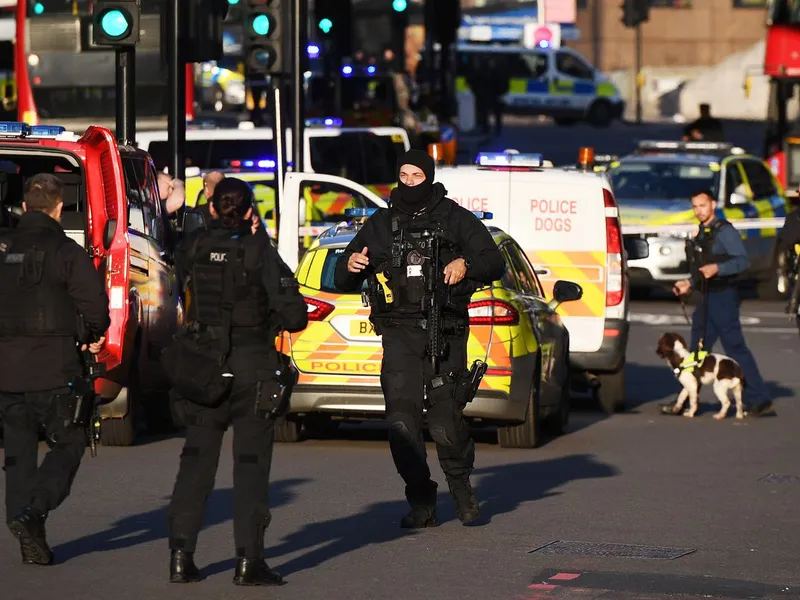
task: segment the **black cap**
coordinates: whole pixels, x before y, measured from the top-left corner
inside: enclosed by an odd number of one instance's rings
[[[398,169],[398,176],[402,166],[406,164],[411,164],[421,169],[425,175],[427,181],[432,182],[434,178],[435,169],[435,165],[433,160],[427,153],[420,150],[413,149],[408,151],[399,158],[397,167]]]

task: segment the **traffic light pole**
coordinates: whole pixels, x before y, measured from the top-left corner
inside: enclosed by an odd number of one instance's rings
[[[136,136],[135,111],[135,47],[116,47],[115,52],[116,78],[116,136],[119,141],[126,144],[134,144]]]
[[[304,80],[303,57],[306,51],[306,26],[305,16],[307,12],[307,0],[292,0],[292,46],[292,95],[293,111],[292,142],[293,172],[300,172],[304,171],[304,127],[305,123],[304,108],[304,97],[303,88]]]
[[[642,95],[641,82],[642,60],[642,24],[641,22],[636,25],[635,58],[636,65],[635,70],[636,75],[635,79],[636,83],[636,124],[642,124]]]
[[[169,96],[168,103],[168,141],[169,155],[172,161],[169,171],[172,176],[181,180],[185,179],[185,154],[186,122],[185,105],[186,87],[185,64],[182,58],[182,45],[179,38],[181,33],[180,22],[181,15],[179,0],[167,0],[167,10],[168,34],[166,38],[166,52],[168,63]]]
[[[283,114],[281,84],[273,79],[271,86],[273,97],[272,107],[274,128],[273,128],[276,145],[276,188],[274,212],[275,222],[275,239],[279,239],[280,225],[280,207],[284,197],[285,161],[284,151],[285,145],[285,128],[283,124]]]

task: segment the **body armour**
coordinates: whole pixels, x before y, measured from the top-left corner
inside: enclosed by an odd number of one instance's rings
[[[71,241],[63,233],[43,228],[19,229],[0,231],[0,336],[59,336],[78,337],[78,317],[77,310],[65,284],[59,281],[57,266],[57,254],[60,246]]]
[[[699,272],[700,267],[710,264],[720,264],[732,258],[727,254],[714,254],[712,250],[718,233],[723,227],[733,227],[729,221],[722,219],[718,219],[707,226],[701,226],[700,233],[694,238],[687,241],[686,252],[691,276],[694,281],[702,281],[705,277]],[[734,284],[736,276],[721,277],[718,275],[706,281],[709,290],[715,290],[724,289]]]
[[[433,234],[439,235],[440,257],[440,264],[442,268],[460,256],[460,248],[447,236],[446,219],[426,213],[413,217],[390,209],[390,219],[392,232],[391,258],[387,263],[378,266],[374,275],[369,278],[369,295],[373,316],[378,317],[392,315],[414,318],[425,316],[426,285],[429,277],[436,276],[437,284],[445,288],[442,270],[437,274],[432,273],[431,266],[433,262],[431,252]]]
[[[267,324],[269,315],[269,298],[258,273],[259,241],[253,237],[240,238],[234,232],[220,236],[208,231],[199,234],[195,246],[188,285],[187,316],[190,322],[214,326],[223,324],[223,293],[225,266],[228,261],[234,261],[233,275],[235,287],[231,326],[236,327],[259,327]]]

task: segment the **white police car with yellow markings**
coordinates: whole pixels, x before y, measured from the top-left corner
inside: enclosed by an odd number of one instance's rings
[[[777,233],[789,209],[782,187],[763,160],[729,144],[709,142],[642,141],[634,153],[609,163],[606,172],[611,182],[619,207],[624,237],[642,237],[649,243],[649,257],[628,262],[631,286],[646,288],[658,285],[668,285],[689,275],[684,241],[697,231],[697,221],[692,210],[691,199],[696,193],[706,190],[717,200],[717,216],[728,220],[740,231],[751,262],[750,277],[760,281],[762,295],[771,295],[779,292],[778,274],[782,255],[777,248]]]
[[[594,126],[607,127],[616,119],[622,118],[625,103],[613,82],[588,62],[581,54],[570,48],[525,48],[517,46],[492,46],[477,44],[458,44],[458,55],[456,89],[458,96],[472,95],[471,82],[480,80],[484,73],[491,69],[497,69],[509,75],[509,88],[503,99],[508,112],[515,112],[553,117],[557,123],[566,125],[586,120]]]

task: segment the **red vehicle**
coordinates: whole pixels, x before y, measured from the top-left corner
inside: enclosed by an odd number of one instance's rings
[[[767,34],[764,64],[764,74],[770,78],[770,101],[764,154],[771,168],[781,182],[789,191],[796,190],[800,182],[800,123],[789,122],[788,114],[789,102],[795,95],[795,88],[800,81],[800,0],[771,0],[768,11]]]
[[[16,40],[25,40],[15,44],[14,59],[18,104],[17,119],[35,126],[42,119],[79,119],[109,120],[114,119],[115,49],[93,46],[91,29],[93,0],[23,0],[16,3]],[[160,22],[164,10],[163,3],[157,0],[142,0],[141,28],[142,40],[136,49],[136,108],[138,117],[167,117],[168,95],[166,62],[162,60]],[[191,120],[193,114],[193,66],[186,65],[187,86],[186,113]]]
[[[135,440],[142,410],[150,425],[160,427],[169,420],[168,382],[159,362],[160,351],[169,343],[182,320],[182,311],[170,245],[173,238],[167,217],[162,215],[154,164],[145,151],[128,146],[119,146],[110,130],[100,127],[89,127],[81,137],[65,131],[63,127],[43,125],[33,126],[20,122],[0,122],[0,209],[13,215],[21,213],[22,192],[26,178],[38,173],[53,173],[64,183],[62,225],[69,236],[85,247],[105,279],[112,323],[106,335],[106,345],[98,357],[107,367],[106,377],[97,381],[96,391],[111,402],[101,407],[101,442],[107,445],[131,445]]]

